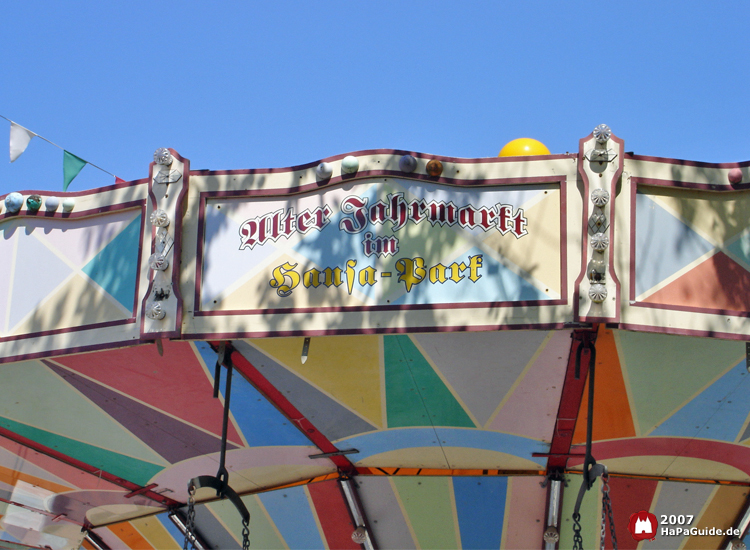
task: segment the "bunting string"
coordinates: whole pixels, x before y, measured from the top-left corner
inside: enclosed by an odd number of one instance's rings
[[[33,136],[41,139],[63,151],[64,155],[63,162],[64,181],[63,190],[67,191],[68,186],[83,168],[87,164],[115,178],[115,182],[124,181],[112,173],[102,168],[71,153],[62,147],[42,136],[18,124],[5,116],[0,115],[0,118],[7,120],[11,124],[10,137],[10,162],[14,162],[26,149]]]

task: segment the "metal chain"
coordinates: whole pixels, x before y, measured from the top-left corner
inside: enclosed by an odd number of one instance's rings
[[[613,550],[617,550],[618,546],[611,500],[609,494],[609,478],[608,473],[606,469],[602,476],[602,500],[603,504],[602,509],[602,526],[601,549],[604,550],[605,526],[605,513],[608,518]]]
[[[573,521],[573,528],[574,534],[573,539],[574,543],[573,546],[573,550],[583,550],[583,540],[581,535],[580,514],[576,512],[572,515]]]
[[[242,532],[243,537],[242,546],[242,550],[249,550],[250,546],[249,541],[249,529],[248,520],[243,519],[242,522],[243,527]]]
[[[188,550],[189,543],[195,550],[194,540],[195,514],[195,498],[194,498],[196,490],[192,484],[189,484],[188,491],[189,495],[188,500],[188,506],[185,537],[183,548],[183,550]]]

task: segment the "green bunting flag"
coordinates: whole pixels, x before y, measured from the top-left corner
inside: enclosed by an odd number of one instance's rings
[[[64,150],[64,164],[63,168],[64,174],[64,184],[63,191],[66,192],[69,185],[72,181],[80,172],[87,163],[88,162],[70,153],[66,150]]]

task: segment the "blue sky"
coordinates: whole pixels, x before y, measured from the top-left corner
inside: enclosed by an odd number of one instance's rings
[[[672,2],[357,2],[248,1],[244,2],[4,2],[0,43],[4,52],[0,85],[0,113],[126,181],[144,177],[156,147],[173,147],[198,169],[233,169],[290,166],[365,148],[400,148],[455,157],[495,156],[505,143],[523,135],[541,140],[554,154],[576,150],[578,140],[604,121],[635,153],[717,162],[750,160],[748,87],[750,83],[750,3],[734,2]],[[13,190],[62,190],[62,151],[36,138],[16,163],[9,164],[6,145],[0,159],[0,196]],[[114,178],[87,166],[70,186],[71,192],[110,184]],[[9,124],[0,119],[0,136],[8,136]]]

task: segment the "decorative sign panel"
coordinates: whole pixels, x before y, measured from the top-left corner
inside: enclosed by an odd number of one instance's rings
[[[280,197],[208,197],[204,203],[199,297],[196,314],[252,313],[273,310],[304,310],[310,308],[396,309],[538,305],[559,303],[563,292],[562,217],[560,183],[458,187],[394,178],[372,178],[313,193]]]
[[[747,221],[750,216],[750,193],[744,191],[712,192],[686,190],[671,186],[656,187],[640,186],[634,196],[635,237],[632,242],[633,276],[630,281],[630,298],[637,307],[660,308],[684,311],[745,316],[750,312],[750,300],[747,290],[750,285],[750,228]]]
[[[0,267],[0,340],[11,340],[57,332],[126,324],[135,321],[138,297],[139,255],[143,222],[142,209],[132,207],[93,217],[62,219],[53,217],[7,218],[0,223],[0,255],[6,259]]]

